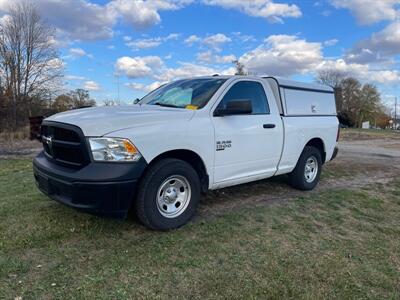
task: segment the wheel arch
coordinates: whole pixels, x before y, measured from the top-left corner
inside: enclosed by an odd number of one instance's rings
[[[157,162],[163,159],[168,158],[173,158],[182,160],[186,162],[192,166],[198,174],[201,184],[201,188],[202,192],[206,192],[209,187],[209,177],[206,166],[203,159],[195,152],[191,150],[185,149],[176,149],[174,150],[170,150],[162,153],[153,158],[149,163],[146,169]]]
[[[311,146],[316,148],[320,151],[321,155],[322,163],[324,164],[326,160],[326,155],[325,144],[321,138],[317,137],[310,139],[305,145],[303,148],[307,146]]]

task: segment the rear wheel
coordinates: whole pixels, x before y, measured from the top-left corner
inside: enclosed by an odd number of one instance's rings
[[[320,150],[314,147],[310,146],[306,146],[303,151],[299,159],[295,168],[289,175],[290,184],[294,187],[301,190],[312,190],[318,184],[321,172],[322,165],[322,161],[321,154]]]
[[[155,163],[146,173],[140,184],[135,205],[136,214],[143,224],[152,229],[163,230],[167,230],[180,227],[188,222],[194,216],[200,197],[200,181],[197,173],[191,165],[181,160],[168,158]]]

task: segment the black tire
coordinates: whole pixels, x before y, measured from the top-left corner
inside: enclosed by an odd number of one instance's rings
[[[315,188],[319,181],[322,167],[322,161],[321,154],[320,150],[312,146],[306,146],[301,154],[299,159],[295,168],[289,175],[289,181],[292,187],[296,188],[300,190],[311,190]],[[318,168],[315,177],[312,181],[308,181],[305,173],[306,163],[311,158],[315,158]]]
[[[191,165],[184,161],[171,158],[167,158],[157,162],[149,168],[139,184],[135,207],[136,215],[143,224],[149,228],[156,230],[168,230],[180,227],[188,222],[195,214],[200,198],[201,186],[198,174]],[[186,208],[182,210],[181,214],[175,217],[165,217],[160,211],[157,199],[159,190],[165,181],[174,176],[178,176],[187,180],[190,190],[190,196]]]

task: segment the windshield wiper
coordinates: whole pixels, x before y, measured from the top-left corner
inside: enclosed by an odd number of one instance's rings
[[[155,105],[166,107],[181,108],[182,108],[182,107],[171,104],[159,102],[156,102],[152,104]]]

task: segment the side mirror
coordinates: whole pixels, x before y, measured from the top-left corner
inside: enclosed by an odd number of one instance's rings
[[[236,115],[249,114],[253,113],[252,112],[252,104],[250,100],[236,100],[232,99],[234,100],[229,100],[226,104],[225,108],[218,109],[214,112],[214,116]]]
[[[138,98],[136,98],[133,102],[134,105],[140,102],[140,99]]]

